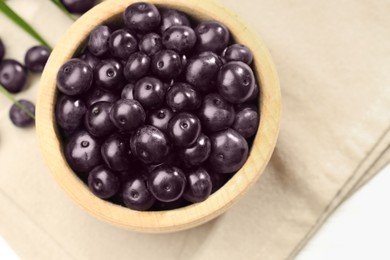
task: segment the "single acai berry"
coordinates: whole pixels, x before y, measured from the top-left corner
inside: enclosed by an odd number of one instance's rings
[[[161,12],[161,29],[160,27],[161,33],[162,33],[171,27],[175,25],[178,25],[191,26],[190,22],[188,18],[184,13],[171,9],[163,9]]]
[[[163,131],[166,131],[168,127],[168,124],[170,120],[174,115],[174,113],[170,108],[166,107],[163,107],[156,110],[152,111],[148,113],[147,122],[147,124],[151,125],[158,128]]]
[[[127,83],[129,84],[125,85],[123,89],[122,88],[121,97],[124,99],[130,99],[130,100],[134,99],[134,96],[133,92],[135,85],[136,84],[131,83]]]
[[[5,47],[2,40],[0,38],[0,61],[2,61],[4,57],[5,53]]]
[[[180,55],[176,52],[172,50],[161,50],[154,55],[152,59],[151,65],[151,69],[154,75],[165,80],[170,80],[175,79],[181,74],[182,70],[182,66],[181,59]]]
[[[98,102],[102,102],[102,101],[106,102],[113,103],[120,99],[120,98],[119,94],[115,92],[111,92],[105,89],[96,87],[92,87],[85,95],[84,99],[87,106],[88,107],[89,107]]]
[[[103,143],[101,147],[101,154],[104,161],[107,166],[111,169],[115,171],[124,171],[129,169],[134,158],[132,155],[130,147],[129,137],[119,134],[113,134],[106,139]]]
[[[193,29],[192,28],[188,26],[178,25],[174,25],[169,28],[163,33],[162,38],[162,42],[166,49],[170,49],[175,51],[181,54],[191,52],[194,47],[196,43],[197,38],[195,33]]]
[[[245,138],[247,138],[251,137],[256,134],[258,128],[259,122],[259,115],[257,111],[257,110],[250,106],[238,110],[236,114],[234,123],[232,127],[235,130],[241,135]]]
[[[254,75],[252,69],[246,64],[240,61],[232,61],[234,62],[229,62],[222,66],[220,70],[218,75],[217,84],[218,92],[228,101],[235,104],[243,103],[247,101],[251,96],[256,86]]]
[[[107,53],[109,49],[109,41],[111,33],[111,29],[107,26],[105,25],[101,25],[97,27],[89,34],[88,44],[87,42],[89,52],[96,56],[101,56]]]
[[[216,93],[212,93],[205,96],[202,104],[197,114],[202,123],[202,125],[207,131],[211,132],[215,132],[220,131],[226,129],[231,126],[234,122],[235,118],[235,113],[233,105],[228,102],[220,95]]]
[[[96,166],[102,163],[101,153],[100,148],[100,142],[94,137],[84,130],[80,130],[75,132],[74,132],[67,142],[65,146],[65,156],[71,168],[75,171],[81,173],[87,173],[93,169]]]
[[[36,73],[42,72],[50,55],[50,51],[47,47],[39,45],[40,46],[35,46],[29,49],[26,54],[25,57],[24,62],[25,60],[25,65],[29,71]]]
[[[82,14],[86,12],[94,6],[96,2],[96,0],[60,0],[63,5],[70,13],[75,14]]]
[[[149,71],[150,67],[151,60],[149,56],[146,54],[141,52],[137,52],[133,54],[132,54],[127,61],[126,65],[125,65],[123,73],[125,77],[128,81],[134,81],[139,79],[147,75]]]
[[[108,90],[115,90],[120,88],[123,87],[123,66],[120,62],[115,59],[108,59],[106,60],[102,60],[96,67],[94,71],[94,81],[96,85],[96,86],[104,88]]]
[[[187,183],[186,188],[183,194],[184,199],[191,202],[196,203],[201,202],[205,200],[210,196],[212,189],[212,182],[210,177],[208,173],[204,168],[201,167],[196,169],[190,170],[186,175]]]
[[[158,164],[164,162],[168,155],[170,151],[170,144],[168,139],[166,135],[162,131],[155,127],[150,125],[146,125],[139,128],[133,135],[130,141],[131,149],[133,154],[140,160],[146,164]]]
[[[122,29],[118,29],[111,34],[109,40],[109,49],[111,54],[115,57],[123,60],[127,60],[130,55],[138,50],[138,43],[136,39],[128,30]]]
[[[199,52],[207,51],[211,51],[215,53],[220,54],[227,46],[229,42],[230,36],[229,30],[222,24],[216,21],[206,21],[199,23],[195,30],[196,35],[198,40],[197,44],[197,48]]]
[[[252,63],[253,59],[253,55],[250,49],[247,47],[241,44],[235,44],[228,46],[223,52],[222,57],[226,59],[227,62],[232,61],[240,61],[245,63],[249,65]]]
[[[125,99],[121,99],[114,103],[110,112],[110,116],[111,120],[116,127],[122,132],[130,132],[135,130],[145,122],[146,116],[145,112],[143,108],[139,102],[135,100]]]
[[[151,192],[156,199],[160,201],[167,202],[171,202],[176,200],[180,198],[184,191],[186,184],[186,178],[182,170],[176,167],[164,166],[160,166],[150,173],[148,180],[148,186]]]
[[[162,81],[156,78],[152,77],[145,77],[136,82],[133,92],[134,98],[140,102],[145,109],[155,109],[160,107],[164,103],[165,99],[166,89]]]
[[[181,149],[178,154],[179,154],[180,158],[184,164],[188,167],[200,165],[201,164],[207,160],[210,154],[211,150],[211,145],[209,137],[204,134],[200,134],[198,138],[195,143],[192,146]]]
[[[210,136],[211,146],[211,153],[208,159],[208,164],[212,170],[218,173],[232,173],[239,170],[245,163],[247,159],[248,155],[248,144],[246,140],[238,133],[234,129],[229,128],[229,129],[215,133]]]
[[[78,97],[63,95],[58,98],[56,106],[56,110],[55,112],[58,125],[64,130],[69,132],[73,131],[80,126],[83,120],[85,114],[87,110],[87,107],[84,101]]]
[[[150,56],[153,55],[161,50],[163,46],[162,45],[162,41],[161,36],[155,33],[148,33],[143,36],[139,43],[139,50]]]
[[[81,59],[88,63],[89,66],[94,70],[96,66],[97,66],[100,61],[100,59],[95,56],[88,51],[86,51],[80,56],[80,60]]]
[[[78,95],[84,93],[89,90],[92,84],[93,80],[93,73],[92,69],[86,62],[82,60],[77,58],[73,58],[64,64],[60,69],[57,75],[57,88],[63,93],[71,96]]]
[[[108,102],[98,102],[90,106],[85,116],[85,127],[90,134],[97,137],[102,137],[106,136],[110,134],[115,130],[115,126],[112,122],[109,115],[111,110],[112,104]]]
[[[186,147],[190,146],[195,143],[199,136],[201,132],[201,124],[199,119],[195,115],[188,113],[184,112],[174,116],[169,122],[167,131],[171,141],[175,145],[181,147]]]
[[[23,109],[22,109],[18,106],[15,104],[12,105],[10,110],[9,113],[9,117],[11,121],[14,125],[18,127],[23,128],[30,126],[34,124],[34,118],[31,116],[35,116],[35,105],[31,102],[27,100],[18,100],[19,104],[25,108]],[[26,109],[29,113],[25,112]]]
[[[155,5],[148,3],[143,2],[139,2],[130,5],[126,9],[123,14],[123,19],[126,27],[130,29],[141,33],[145,33],[150,32],[157,28],[160,24],[161,20],[161,16],[158,10]]]
[[[92,170],[89,174],[88,179],[88,185],[93,194],[102,199],[107,199],[115,195],[119,191],[120,187],[120,182],[118,176],[112,171],[104,165],[99,165]]]
[[[155,198],[149,190],[146,183],[145,179],[141,176],[132,176],[124,185],[122,191],[122,198],[124,203],[127,207],[131,209],[143,211],[147,210],[151,208],[155,202]]]
[[[200,95],[190,84],[186,83],[182,83],[178,82],[179,83],[174,83],[172,87],[168,91],[166,97],[166,102],[169,107],[175,112],[188,111],[192,111],[198,109],[201,104],[202,100]]]
[[[27,70],[22,64],[15,60],[11,59],[4,59],[0,64],[0,84],[10,92],[13,93],[17,93],[19,92],[25,87],[27,79]]]
[[[185,75],[187,82],[191,84],[201,91],[204,92],[209,92],[213,90],[216,84],[217,76],[220,69],[222,65],[222,62],[219,56],[212,52],[203,52],[189,61],[186,70]]]

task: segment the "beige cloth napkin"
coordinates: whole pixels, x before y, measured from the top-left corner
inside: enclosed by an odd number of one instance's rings
[[[33,129],[21,130],[12,126],[7,117],[10,103],[0,95],[0,224],[0,233],[23,259],[252,259],[285,259],[294,257],[335,208],[390,160],[390,73],[390,2],[385,0],[364,1],[346,0],[297,1],[285,0],[220,0],[247,20],[262,37],[273,55],[281,81],[283,101],[283,120],[277,148],[265,173],[245,198],[218,219],[197,228],[172,234],[155,235],[135,233],[119,229],[94,219],[68,199],[51,177],[40,156]],[[13,0],[8,3],[35,26],[53,45],[68,27],[72,23],[47,0]],[[24,52],[35,42],[9,22],[1,15],[0,35],[4,40],[8,51],[7,56],[22,60]],[[31,80],[30,87],[18,96],[35,99],[38,79],[36,75]]]

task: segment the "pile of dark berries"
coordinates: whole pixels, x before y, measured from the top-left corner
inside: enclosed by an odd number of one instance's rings
[[[56,105],[56,119],[63,136],[65,157],[70,166],[88,185],[91,191],[97,196],[136,210],[167,210],[206,200],[210,194],[218,189],[236,172],[243,166],[248,157],[250,143],[258,128],[259,121],[258,106],[258,86],[251,66],[253,59],[252,53],[247,47],[233,42],[227,28],[218,21],[196,22],[177,10],[158,8],[152,4],[140,2],[130,5],[123,14],[123,26],[115,29],[108,24],[98,26],[91,32],[86,46],[81,54],[65,63],[59,70],[57,78],[58,97]]]

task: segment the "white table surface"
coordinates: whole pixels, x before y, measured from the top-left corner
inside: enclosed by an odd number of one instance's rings
[[[336,211],[301,252],[296,259],[299,260],[343,260],[347,259],[362,260],[372,259],[379,260],[386,260],[390,259],[390,205],[389,201],[390,195],[390,164],[367,184],[342,205]],[[12,260],[19,259],[15,253],[0,236],[0,260]]]

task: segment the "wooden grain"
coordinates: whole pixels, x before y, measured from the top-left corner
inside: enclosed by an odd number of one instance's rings
[[[187,229],[204,223],[218,216],[241,198],[244,194],[256,181],[263,171],[270,158],[276,142],[279,129],[281,102],[278,78],[269,53],[256,34],[252,32],[238,16],[213,0],[149,0],[154,4],[178,9],[200,20],[214,19],[223,22],[229,29],[237,41],[249,47],[254,52],[255,73],[261,83],[260,100],[261,123],[248,160],[241,170],[221,189],[209,197],[206,201],[183,208],[168,211],[156,212],[139,212],[107,202],[96,197],[90,192],[85,184],[75,175],[66,162],[63,155],[54,117],[56,90],[56,75],[61,65],[71,58],[83,43],[92,29],[99,24],[117,19],[128,5],[137,1],[134,0],[107,0],[94,8],[75,22],[54,49],[45,69],[41,80],[37,105],[37,132],[40,146],[46,162],[54,178],[68,195],[79,205],[91,214],[100,219],[120,227],[132,230],[146,232],[167,232]]]

